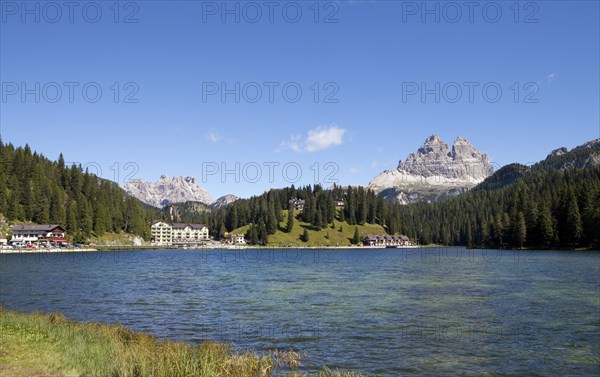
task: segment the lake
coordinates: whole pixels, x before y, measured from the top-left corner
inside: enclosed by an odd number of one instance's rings
[[[469,250],[462,248],[435,249],[297,250],[162,250],[111,252],[0,254],[0,304],[7,309],[27,311],[58,311],[77,321],[119,322],[133,329],[195,344],[206,339],[230,343],[239,350],[295,349],[306,353],[304,367],[308,370],[325,365],[335,368],[358,370],[381,376],[414,375],[600,375],[600,252]]]

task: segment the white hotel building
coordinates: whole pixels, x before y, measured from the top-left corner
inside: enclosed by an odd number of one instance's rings
[[[207,226],[203,224],[197,224],[175,223],[171,224],[164,222],[157,222],[151,225],[151,239],[153,244],[162,246],[181,245],[181,246],[196,245],[209,240],[209,230]]]

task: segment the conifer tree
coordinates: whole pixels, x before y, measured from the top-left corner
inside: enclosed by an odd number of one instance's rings
[[[578,204],[575,196],[570,189],[568,195],[567,203],[566,230],[566,239],[568,243],[574,244],[578,243],[582,235],[582,222]]]
[[[527,236],[527,230],[525,218],[522,212],[520,211],[518,212],[517,229],[517,241],[519,245],[520,248],[523,248],[523,244],[526,242]]]
[[[286,231],[287,233],[291,233],[293,229],[294,223],[294,213],[293,209],[290,208],[288,211],[287,222]]]
[[[304,230],[302,236],[302,241],[306,243],[307,242],[309,241],[309,234],[307,228],[304,228]]]
[[[360,235],[358,229],[359,228],[355,226],[354,234],[352,240],[352,244],[356,245],[360,243]]]
[[[264,222],[261,221],[258,227],[257,236],[258,234],[258,240],[259,244],[264,246],[268,244],[268,233],[267,228]]]
[[[539,223],[538,228],[540,229],[541,245],[548,246],[554,242],[555,235],[554,226],[554,221],[548,204],[544,202],[542,205],[540,214],[539,219]]]

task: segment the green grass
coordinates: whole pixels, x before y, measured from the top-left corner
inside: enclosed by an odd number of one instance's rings
[[[95,236],[89,237],[86,241],[92,245],[115,246],[134,246],[134,239],[137,238],[142,242],[142,246],[148,244],[142,240],[141,237],[135,235],[122,232],[117,233],[113,232],[107,232],[100,236]]]
[[[291,351],[261,355],[251,352],[235,353],[227,345],[211,342],[195,345],[158,339],[150,335],[132,331],[120,325],[107,325],[95,323],[79,323],[70,321],[60,314],[25,313],[3,310],[0,306],[0,376],[170,376],[221,376],[225,377],[270,376],[285,368],[287,376],[306,376],[302,373],[292,371],[301,364],[302,355]],[[325,369],[316,375],[324,377],[360,376],[356,373],[332,371]]]
[[[301,221],[297,218],[301,211],[295,211],[296,217],[294,221],[294,226],[291,233],[285,232],[288,210],[283,210],[283,220],[280,224],[279,229],[275,234],[269,236],[267,245],[276,247],[281,246],[306,246],[310,247],[325,246],[350,246],[354,232],[355,226],[347,223],[334,220],[334,228],[331,228],[331,224],[326,228],[318,231],[314,230],[310,224]],[[366,224],[362,225],[357,225],[361,239],[368,235],[387,235],[386,231],[382,226],[375,224]],[[301,239],[301,235],[306,227],[309,232],[309,241],[304,243]],[[248,230],[250,226],[246,225],[235,230],[231,233],[238,233],[245,234]],[[338,231],[341,225],[342,231]]]

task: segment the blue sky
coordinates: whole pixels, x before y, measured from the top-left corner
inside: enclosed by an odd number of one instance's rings
[[[461,2],[349,1],[327,2],[250,2],[154,1],[114,2],[77,2],[71,10],[61,2],[0,2],[0,79],[2,86],[0,121],[3,141],[19,145],[26,144],[54,160],[62,151],[67,161],[78,162],[121,184],[127,178],[158,179],[160,175],[191,175],[215,197],[229,193],[248,196],[270,188],[336,180],[341,184],[366,184],[383,169],[392,169],[434,132],[450,144],[458,136],[466,137],[498,166],[513,162],[530,163],[544,158],[550,150],[562,146],[570,148],[600,136],[599,91],[599,1],[548,1],[526,2],[476,2],[471,10]],[[235,171],[237,162],[240,170],[221,176],[222,168]]]

